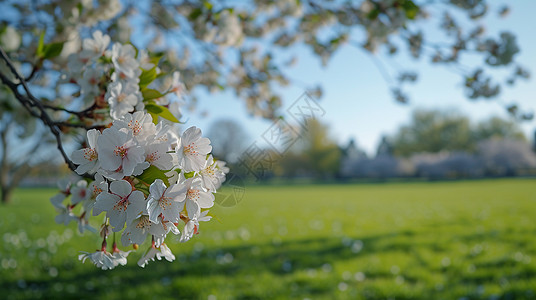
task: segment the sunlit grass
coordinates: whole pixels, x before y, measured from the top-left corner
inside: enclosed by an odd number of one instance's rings
[[[66,298],[130,298],[159,296],[164,298],[207,299],[211,294],[220,299],[292,298],[357,299],[441,299],[536,298],[536,205],[535,180],[489,180],[463,182],[387,184],[247,187],[245,196],[239,204],[231,208],[215,207],[212,211],[219,219],[201,225],[201,234],[186,244],[179,244],[174,237],[168,241],[178,259],[174,262],[152,262],[143,270],[135,264],[147,246],[130,255],[129,265],[110,271],[101,271],[87,262],[83,264],[77,261],[78,251],[94,251],[99,245],[98,237],[91,234],[78,236],[74,223],[67,228],[54,223],[54,210],[48,201],[54,190],[18,190],[12,204],[0,208],[0,285],[6,298]]]

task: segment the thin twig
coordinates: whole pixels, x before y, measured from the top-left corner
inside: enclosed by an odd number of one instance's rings
[[[32,71],[29,76],[25,78],[26,83],[27,82],[31,80],[36,74],[39,70],[40,69],[36,66],[35,65],[32,69]]]

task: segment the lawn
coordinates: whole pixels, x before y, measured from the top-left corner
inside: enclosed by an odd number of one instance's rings
[[[131,255],[127,266],[108,271],[99,270],[87,261],[84,265],[76,259],[79,251],[94,251],[99,245],[98,237],[90,233],[80,237],[73,223],[68,227],[54,223],[54,210],[47,200],[56,191],[45,189],[19,189],[10,205],[0,207],[0,298],[11,299],[25,298],[176,299],[500,299],[536,299],[536,179],[454,182],[339,185],[261,186],[247,187],[243,200],[233,207],[216,206],[212,211],[220,220],[202,224],[201,233],[188,243],[181,244],[171,237],[168,242],[178,259],[172,263],[164,261],[150,263],[144,270],[135,264],[148,245],[143,245]]]

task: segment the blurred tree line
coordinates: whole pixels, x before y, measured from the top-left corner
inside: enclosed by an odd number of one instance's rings
[[[495,176],[536,175],[536,155],[516,121],[493,117],[473,124],[468,117],[456,111],[416,110],[408,124],[401,126],[392,136],[383,136],[374,156],[368,156],[352,139],[347,145],[338,145],[330,131],[328,126],[316,119],[307,120],[307,126],[296,129],[299,133],[297,140],[285,153],[281,154],[269,148],[262,149],[271,160],[266,159],[262,169],[251,167],[256,164],[243,153],[239,154],[244,149],[243,145],[234,149],[233,171],[242,176],[256,175],[256,179],[269,179],[273,177],[325,179],[410,177],[438,178],[462,178]],[[238,126],[232,126],[243,137]],[[253,174],[256,170],[263,173]]]
[[[396,156],[411,156],[412,154],[424,152],[435,153],[442,151],[457,151],[474,152],[480,142],[492,138],[505,138],[525,141],[526,139],[523,133],[517,123],[497,117],[492,117],[476,124],[472,125],[468,117],[454,111],[440,111],[418,110],[413,113],[412,119],[410,124],[402,126],[395,135],[387,139],[388,143],[392,144],[392,153]]]

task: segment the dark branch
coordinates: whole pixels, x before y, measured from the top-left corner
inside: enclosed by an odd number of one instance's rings
[[[7,86],[8,86],[18,100],[32,116],[40,119],[50,130],[55,137],[57,145],[57,147],[68,166],[73,172],[76,168],[76,166],[68,157],[64,149],[61,138],[61,133],[58,122],[53,121],[47,113],[46,108],[50,108],[42,104],[40,100],[33,96],[25,80],[17,71],[4,50],[0,46],[0,56],[4,61],[19,82],[18,84],[12,81],[6,76],[0,72],[0,80]],[[26,95],[21,94],[18,89],[19,86],[22,86],[26,94]],[[94,178],[88,174],[84,174],[83,177]]]
[[[36,66],[35,65],[32,69],[32,70],[31,74],[27,77],[25,79],[26,82],[30,81],[36,74],[39,70],[40,69]]]

